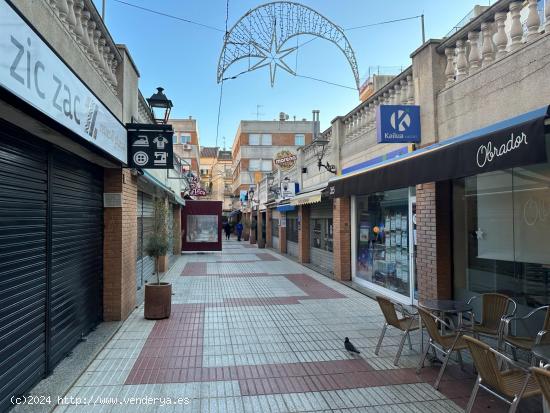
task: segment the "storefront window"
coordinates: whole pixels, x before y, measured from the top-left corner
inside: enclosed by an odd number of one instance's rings
[[[287,229],[287,240],[290,241],[294,242],[298,242],[298,234],[297,217],[288,217],[288,215],[286,219]]]
[[[487,173],[456,180],[453,185],[454,289],[455,298],[465,300],[474,295],[490,292],[496,292],[508,295],[519,304],[521,314],[535,307],[548,304],[550,296],[550,164],[546,163],[501,171]]]
[[[218,215],[187,215],[187,234],[186,238],[187,242],[218,242]]]
[[[408,297],[410,296],[409,236],[409,188],[376,193],[366,196],[357,197],[357,222],[356,277]]]
[[[311,219],[311,245],[312,247],[332,252],[333,248],[333,228],[332,219],[320,218],[316,219]]]

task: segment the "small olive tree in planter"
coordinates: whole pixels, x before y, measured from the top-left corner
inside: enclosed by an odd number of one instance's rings
[[[167,218],[167,207],[163,199],[156,199],[154,206],[154,216],[153,231],[146,244],[145,249],[146,254],[154,259],[155,263],[156,283],[149,283],[145,285],[144,312],[145,319],[158,319],[169,318],[171,311],[171,294],[172,289],[170,283],[160,281],[159,260],[164,258],[168,252],[169,246],[166,218]]]

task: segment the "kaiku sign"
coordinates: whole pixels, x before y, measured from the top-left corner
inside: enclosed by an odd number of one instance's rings
[[[0,85],[81,137],[123,162],[127,163],[127,146],[126,129],[48,46],[4,0],[0,0],[0,20],[2,28],[0,32],[0,54],[3,60],[0,66]]]
[[[420,107],[412,105],[379,105],[376,110],[377,143],[419,143],[421,138],[420,117]]]
[[[486,164],[490,163],[494,160],[520,148],[523,145],[528,145],[527,136],[524,132],[516,136],[512,133],[508,141],[500,145],[494,146],[491,140],[484,145],[478,147],[476,158],[477,165],[481,168],[485,167]]]

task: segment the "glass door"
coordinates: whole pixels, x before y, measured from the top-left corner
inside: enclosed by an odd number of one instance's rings
[[[409,204],[409,271],[411,278],[411,296],[414,304],[418,299],[418,284],[416,270],[417,241],[416,232],[416,198],[415,189],[414,187],[410,189]]]

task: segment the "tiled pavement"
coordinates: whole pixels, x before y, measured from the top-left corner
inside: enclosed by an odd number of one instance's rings
[[[465,405],[473,384],[473,376],[452,365],[445,375],[439,393],[432,386],[438,367],[426,367],[419,376],[414,369],[418,360],[419,334],[413,335],[413,350],[405,349],[398,367],[392,365],[399,338],[390,328],[379,356],[373,354],[383,320],[377,305],[373,300],[343,285],[322,276],[271,251],[253,249],[249,244],[225,241],[223,253],[183,255],[167,276],[173,287],[173,309],[170,319],[155,322],[143,319],[143,307],[137,309],[68,393],[65,401],[73,404],[60,405],[55,412],[221,412],[460,412]],[[505,406],[480,392],[476,405],[477,411],[506,411]],[[352,356],[344,350],[343,339],[347,335],[362,352],[360,356]],[[539,403],[521,405],[523,411],[533,412],[539,410]]]

